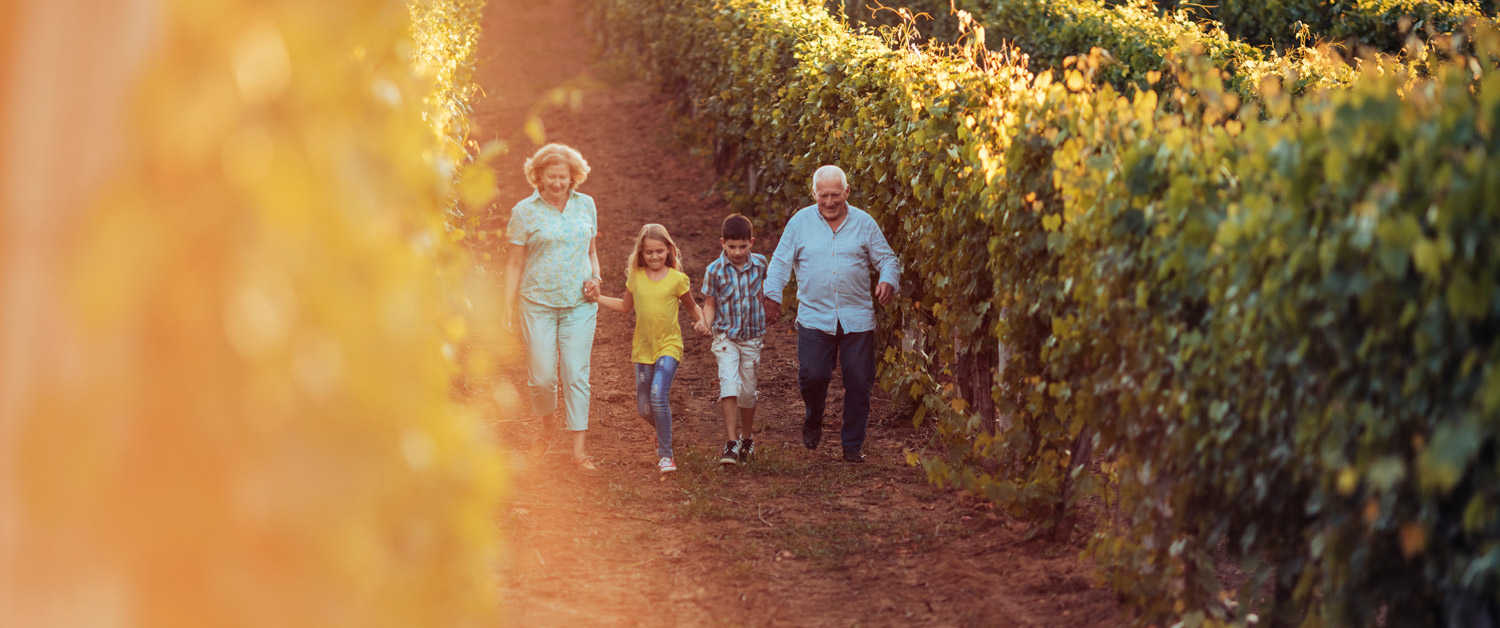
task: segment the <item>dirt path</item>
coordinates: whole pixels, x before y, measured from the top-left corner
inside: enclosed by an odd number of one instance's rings
[[[679,473],[663,478],[655,472],[652,434],[635,415],[633,375],[628,359],[632,318],[602,310],[593,357],[590,451],[603,459],[599,474],[587,477],[571,470],[565,447],[557,447],[539,463],[517,475],[511,501],[498,519],[507,550],[500,566],[506,626],[1113,626],[1123,623],[1109,595],[1088,585],[1088,567],[1077,560],[1078,545],[1023,541],[1023,526],[979,503],[932,487],[904,462],[903,448],[920,447],[923,438],[902,421],[886,421],[888,405],[877,395],[864,465],[838,462],[837,431],[842,399],[836,385],[830,392],[828,432],[818,452],[800,446],[801,403],[796,390],[795,337],[786,323],[772,328],[766,341],[756,463],[722,471],[711,459],[723,441],[713,358],[704,339],[690,338],[673,392]],[[491,0],[484,25],[478,78],[487,95],[476,108],[477,137],[507,139],[513,148],[500,164],[502,209],[529,194],[519,164],[535,148],[520,131],[527,114],[554,86],[591,84],[573,106],[550,107],[542,115],[548,139],[578,147],[594,169],[581,190],[598,201],[606,294],[623,293],[623,263],[635,231],[645,222],[663,222],[683,246],[695,292],[706,264],[718,255],[717,228],[728,207],[711,189],[715,179],[706,159],[672,143],[671,116],[662,99],[620,67],[594,61],[576,0]],[[538,427],[527,417],[495,416],[494,425],[512,451],[524,447]],[[775,234],[759,234],[756,251],[770,255]],[[524,387],[525,374],[515,368],[504,376]]]

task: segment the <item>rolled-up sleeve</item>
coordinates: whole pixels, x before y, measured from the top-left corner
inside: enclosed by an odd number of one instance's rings
[[[879,281],[890,284],[899,293],[901,268],[900,262],[877,223],[872,220],[870,224],[870,232],[868,248],[870,265],[879,270]]]
[[[795,262],[797,248],[796,241],[798,237],[797,228],[797,221],[793,220],[788,222],[786,229],[783,233],[768,265],[763,286],[764,296],[779,304],[782,300],[782,295],[786,285],[790,280]]]

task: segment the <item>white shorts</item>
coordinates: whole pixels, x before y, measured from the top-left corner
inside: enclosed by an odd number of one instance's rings
[[[756,406],[757,394],[757,371],[763,344],[763,338],[755,338],[743,341],[730,340],[725,333],[715,333],[711,347],[717,361],[720,384],[720,398],[737,397],[736,405],[740,408],[752,408]]]

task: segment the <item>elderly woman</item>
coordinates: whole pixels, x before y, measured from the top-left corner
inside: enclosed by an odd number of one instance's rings
[[[523,338],[527,347],[531,404],[533,412],[542,418],[542,431],[529,452],[535,458],[544,454],[554,433],[558,383],[564,386],[565,427],[572,435],[574,465],[587,472],[597,469],[584,448],[590,401],[590,357],[596,328],[600,272],[596,246],[597,218],[593,198],[575,191],[591,170],[577,150],[555,142],[541,148],[524,164],[524,173],[536,192],[513,207],[508,228],[509,241],[515,245],[507,261],[502,316],[506,328],[513,328],[513,312],[519,308]]]

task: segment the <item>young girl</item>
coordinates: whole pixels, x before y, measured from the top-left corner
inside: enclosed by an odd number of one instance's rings
[[[687,307],[695,320],[694,330],[703,335],[708,332],[702,311],[690,292],[689,278],[684,272],[680,251],[664,226],[652,223],[641,229],[627,263],[627,291],[623,298],[597,296],[598,302],[605,308],[624,313],[635,311],[636,318],[631,359],[636,369],[638,414],[656,429],[658,469],[662,474],[677,470],[673,457],[669,389],[683,355],[683,344],[678,319],[678,303]]]

